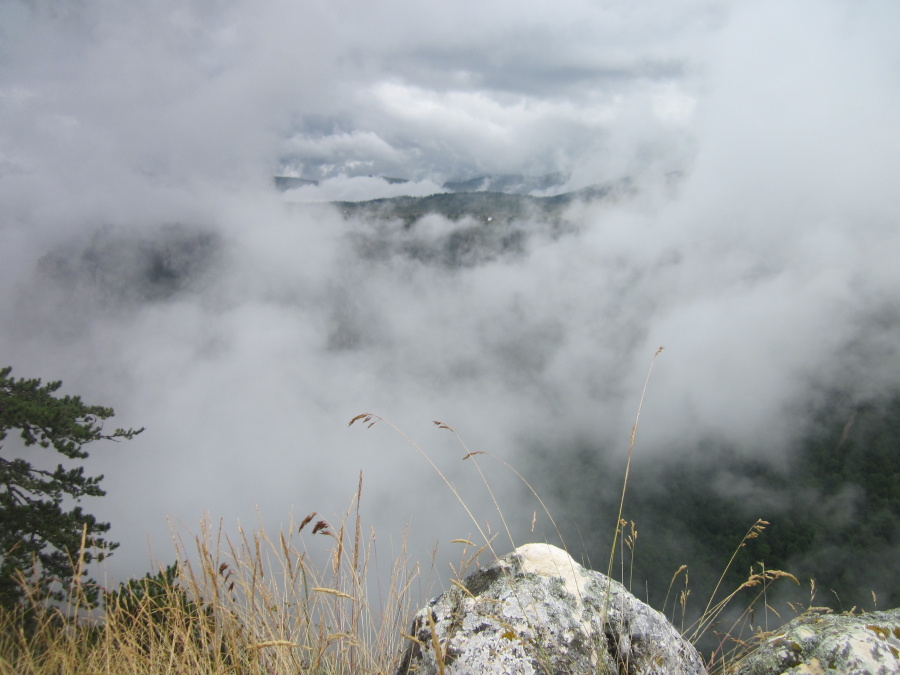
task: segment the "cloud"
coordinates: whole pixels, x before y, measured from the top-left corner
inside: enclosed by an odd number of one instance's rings
[[[664,344],[641,421],[642,453],[662,457],[675,437],[686,443],[713,433],[747,447],[762,438],[783,446],[795,406],[824,388],[848,383],[864,395],[896,386],[896,217],[898,49],[890,29],[898,11],[889,2],[776,4],[570,2],[560,7],[503,3],[198,2],[119,6],[5,3],[0,99],[0,249],[9,252],[0,272],[0,347],[19,375],[64,380],[68,391],[116,408],[118,422],[149,429],[133,442],[93,451],[91,460],[110,495],[91,506],[125,544],[110,561],[114,574],[144,573],[148,538],[159,557],[168,554],[167,516],[193,527],[204,512],[249,524],[259,511],[275,527],[293,510],[333,513],[347,507],[361,469],[367,481],[362,505],[380,529],[395,532],[412,516],[417,544],[466,535],[473,528],[414,450],[384,426],[347,430],[346,421],[364,411],[382,413],[423,443],[486,515],[493,512],[453,436],[433,428],[432,419],[447,421],[470,445],[528,465],[531,448],[555,449],[585,437],[608,454],[623,453],[651,355]],[[329,207],[285,203],[437,192],[443,180],[499,173],[538,175],[553,171],[571,174],[571,188],[629,176],[637,194],[570,208],[566,229],[536,217],[503,225],[519,244],[468,266],[436,264],[438,247],[465,246],[476,223],[431,217],[412,226],[346,219]],[[271,179],[282,168],[321,183],[279,194]],[[215,243],[204,258],[179,258],[185,234]]]
[[[321,184],[303,186],[287,191],[284,199],[289,202],[362,201],[400,196],[426,196],[445,192],[444,188],[428,180],[413,182],[405,181],[401,182],[385,180],[377,177],[365,176],[350,177],[340,176],[325,180]]]

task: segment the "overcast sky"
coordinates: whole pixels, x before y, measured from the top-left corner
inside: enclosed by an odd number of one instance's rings
[[[451,423],[474,449],[489,450],[527,469],[525,446],[590,435],[612,452],[623,453],[651,356],[664,344],[643,414],[639,449],[649,457],[712,434],[754,451],[783,446],[792,433],[790,413],[830,386],[848,386],[861,398],[897,385],[896,323],[900,314],[900,124],[900,5],[890,0],[747,2],[684,0],[530,3],[497,1],[197,0],[142,3],[7,1],[0,4],[0,358],[20,375],[65,380],[66,391],[117,409],[116,424],[148,427],[133,443],[93,448],[90,465],[110,494],[89,506],[124,544],[110,562],[113,575],[144,573],[149,555],[170,556],[167,517],[193,530],[205,512],[230,524],[257,519],[276,529],[291,513],[337,513],[347,507],[361,469],[367,478],[362,512],[394,541],[411,517],[416,541],[448,541],[472,529],[416,452],[386,429],[346,429],[350,417],[367,410],[385,415],[435,453],[461,483],[477,482],[449,436],[432,428],[434,418]],[[455,226],[434,217],[410,232],[343,220],[327,207],[297,209],[288,202],[435,193],[445,181],[497,174],[564,174],[565,190],[631,176],[640,194],[614,203],[572,208],[576,231],[555,238],[536,220],[523,253],[457,270],[402,257],[367,259],[352,242],[366,239],[434,241]],[[205,257],[186,287],[164,298],[142,296],[128,257],[171,241],[173,223]],[[319,186],[281,195],[271,182],[277,174],[320,180]],[[510,494],[511,510],[532,514]]]

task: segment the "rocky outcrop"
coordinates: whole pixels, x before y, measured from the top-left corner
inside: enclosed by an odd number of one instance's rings
[[[788,673],[795,675],[889,675],[900,673],[900,609],[856,615],[817,614],[801,616],[788,623],[765,641],[758,650],[743,661],[736,671],[736,675],[780,675]]]
[[[597,572],[586,570],[561,549],[545,544],[526,544],[466,578],[460,585],[433,600],[414,617],[409,643],[397,675],[529,674],[546,673],[551,675],[597,673],[640,675],[669,675],[706,674],[703,661],[694,648],[660,613],[635,598],[622,585]]]

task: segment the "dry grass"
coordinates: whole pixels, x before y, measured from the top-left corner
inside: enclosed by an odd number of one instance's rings
[[[79,586],[66,607],[48,606],[36,597],[13,614],[0,609],[0,675],[89,675],[94,673],[257,675],[280,673],[317,674],[394,673],[410,637],[405,635],[412,615],[426,598],[419,586],[419,568],[402,552],[392,559],[386,587],[380,586],[375,535],[362,533],[359,506],[363,485],[362,474],[353,503],[336,527],[314,512],[276,535],[267,534],[261,527],[248,533],[239,527],[236,539],[225,536],[221,524],[203,523],[198,536],[175,535],[175,555],[181,564],[108,595],[104,612],[91,615],[79,610]],[[742,538],[698,621],[684,628],[689,589],[686,565],[673,574],[670,592],[679,578],[683,583],[672,606],[681,609],[681,630],[693,643],[714,634],[716,645],[707,658],[711,673],[728,673],[753,647],[751,637],[768,627],[752,625],[757,606],[765,617],[772,609],[766,595],[772,582],[793,576],[777,570],[751,570],[745,582],[719,600],[715,598],[740,549],[763,532],[768,523],[759,519]],[[349,421],[370,426],[381,423],[393,429],[425,459],[468,514],[481,540],[456,539],[463,547],[458,566],[450,565],[457,587],[486,550],[494,560],[501,555],[494,547],[498,533],[487,532],[461,495],[424,449],[389,421],[366,412]],[[639,407],[630,438],[628,458],[608,569],[611,578],[617,552],[622,583],[630,589],[638,530],[622,517],[640,411]],[[517,545],[492,486],[479,462],[483,456],[497,461],[526,485],[553,527],[564,550],[567,546],[549,510],[528,481],[508,463],[483,451],[471,451],[451,426],[435,421],[437,427],[452,433],[462,448],[461,458],[476,470],[501,521],[511,549]],[[328,541],[327,554],[313,558],[306,545]],[[744,609],[731,611],[733,602],[752,594]],[[643,403],[653,363],[640,398]]]
[[[358,511],[348,514],[336,529],[315,514],[271,537],[261,529],[248,533],[239,528],[236,541],[224,535],[220,526],[203,523],[200,534],[186,541],[177,536],[176,553],[182,562],[170,584],[163,581],[164,572],[111,595],[102,614],[76,613],[77,597],[65,607],[47,607],[36,597],[27,609],[0,614],[0,674],[5,675],[86,675],[95,673],[259,675],[277,673],[347,674],[352,673],[391,673],[399,659],[403,631],[414,608],[410,604],[419,570],[402,554],[396,558],[386,589],[377,584],[374,534],[362,535]],[[314,565],[305,545],[310,537],[330,539],[326,563]]]
[[[716,645],[707,658],[707,667],[711,673],[727,673],[733,671],[740,662],[758,646],[759,640],[754,640],[768,630],[768,617],[771,612],[782,622],[780,613],[769,603],[768,592],[773,583],[786,579],[800,584],[792,574],[779,570],[766,570],[764,563],[758,563],[759,570],[751,566],[747,579],[717,602],[716,599],[725,577],[732,566],[740,550],[746,546],[747,542],[761,535],[770,523],[759,518],[750,528],[741,540],[722,572],[713,592],[700,617],[686,630],[682,627],[682,631],[694,645],[706,636],[714,636]],[[679,602],[683,608],[689,592],[687,588],[680,593]],[[759,610],[766,626],[752,625]],[[743,605],[737,612],[733,611],[738,597],[744,598]],[[687,569],[683,566],[676,575],[683,569],[687,580]]]

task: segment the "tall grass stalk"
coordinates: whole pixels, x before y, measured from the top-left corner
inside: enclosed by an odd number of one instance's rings
[[[99,673],[268,675],[272,673],[347,675],[354,673],[391,673],[399,660],[403,630],[419,599],[413,591],[419,568],[408,563],[404,545],[390,572],[387,589],[382,589],[370,567],[377,564],[374,534],[364,538],[358,508],[361,481],[353,508],[336,529],[314,514],[302,524],[292,521],[284,531],[269,536],[261,526],[250,532],[239,527],[236,539],[225,535],[221,525],[204,521],[194,537],[174,536],[176,557],[181,561],[170,579],[161,572],[105,595],[107,606],[90,614],[73,615],[80,602],[75,596],[62,608],[45,604],[37,597],[13,610],[0,611],[0,675],[81,675]],[[325,543],[326,564],[315,563],[319,542]],[[352,517],[349,529],[343,523]]]
[[[605,626],[609,606],[611,591],[611,584],[617,541],[623,521],[622,517],[630,473],[631,464],[639,420],[650,379],[657,358],[665,348],[661,346],[654,353],[642,390],[634,423],[631,430],[623,484],[610,554],[607,573],[608,578],[601,624]]]

